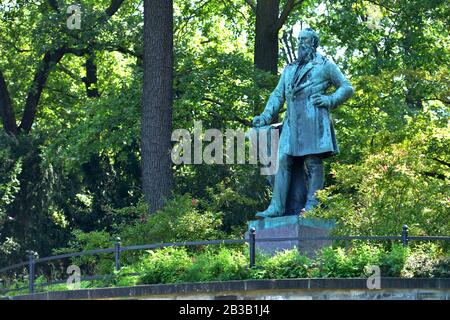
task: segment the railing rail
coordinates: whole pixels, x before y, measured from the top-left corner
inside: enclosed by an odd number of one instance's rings
[[[28,251],[28,261],[19,263],[0,269],[0,273],[4,273],[11,270],[26,266],[28,266],[29,288],[29,293],[33,293],[35,285],[42,287],[57,284],[61,284],[65,282],[61,280],[35,284],[35,264],[51,261],[88,255],[107,253],[114,253],[116,271],[120,270],[120,252],[156,249],[171,247],[211,245],[230,244],[249,244],[249,265],[251,268],[255,266],[256,246],[257,242],[303,241],[314,241],[318,240],[339,241],[350,241],[357,240],[380,241],[385,240],[398,241],[402,241],[403,246],[407,247],[410,241],[450,241],[450,236],[408,236],[408,227],[404,225],[400,236],[326,236],[304,237],[300,236],[296,237],[272,238],[256,238],[256,228],[249,229],[248,238],[242,239],[229,239],[202,241],[195,241],[168,243],[125,246],[121,246],[121,239],[117,238],[113,248],[108,248],[82,251],[41,258],[36,258],[36,253],[32,251]],[[93,276],[82,277],[81,281],[101,279],[114,276],[112,275],[97,275]],[[2,293],[25,290],[26,287],[5,290],[0,289]],[[127,276],[137,275],[139,274],[127,274]]]

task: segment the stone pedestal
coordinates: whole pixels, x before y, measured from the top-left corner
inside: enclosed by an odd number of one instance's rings
[[[269,238],[302,237],[310,237],[329,236],[332,228],[334,227],[334,221],[330,220],[316,219],[300,217],[295,214],[290,216],[285,216],[252,221],[248,221],[248,230],[253,227],[256,229],[256,239]],[[290,249],[297,248],[302,255],[313,256],[316,251],[321,248],[332,244],[330,240],[291,240],[293,241],[260,242],[256,241],[256,250],[265,253],[273,254],[279,251]],[[245,236],[248,238],[248,231]]]

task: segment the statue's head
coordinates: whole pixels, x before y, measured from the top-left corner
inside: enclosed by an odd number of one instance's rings
[[[310,28],[307,28],[300,31],[298,38],[298,57],[299,61],[303,63],[308,61],[312,59],[319,45],[319,37],[314,30]]]
[[[301,30],[298,37],[299,43],[299,45],[306,43],[312,46],[315,50],[318,48],[320,39],[318,35],[313,29],[309,28],[304,28],[306,29]]]

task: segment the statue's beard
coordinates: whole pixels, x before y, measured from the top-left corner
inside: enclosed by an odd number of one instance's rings
[[[314,58],[315,54],[315,50],[312,46],[304,45],[303,45],[298,48],[298,59],[300,63],[300,64],[304,64],[310,61]]]

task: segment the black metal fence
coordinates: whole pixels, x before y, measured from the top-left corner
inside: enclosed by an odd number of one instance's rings
[[[408,246],[410,241],[443,241],[450,242],[450,236],[409,236],[408,231],[408,227],[404,225],[400,236],[330,236],[308,237],[265,238],[260,238],[256,239],[256,228],[250,228],[248,238],[242,239],[233,239],[169,243],[128,246],[121,246],[121,239],[117,237],[114,248],[99,249],[59,255],[41,258],[37,258],[37,254],[32,251],[28,251],[28,261],[12,265],[6,268],[0,269],[0,274],[15,269],[28,266],[28,290],[30,294],[35,292],[35,268],[36,264],[51,261],[75,257],[105,253],[114,253],[115,263],[115,270],[117,271],[121,268],[120,263],[120,258],[121,252],[154,249],[159,249],[169,247],[182,247],[209,245],[240,244],[249,243],[249,264],[250,268],[255,267],[256,261],[256,242],[305,241],[323,240],[336,241],[347,241],[360,240],[373,241],[382,240],[401,241],[404,247]],[[113,275],[96,276],[83,277],[80,281],[86,281],[102,279]],[[47,286],[57,284],[65,283],[65,281],[55,281],[38,284],[41,286]],[[27,287],[18,288],[0,291],[2,293],[25,290]],[[129,274],[133,276],[138,274]]]

